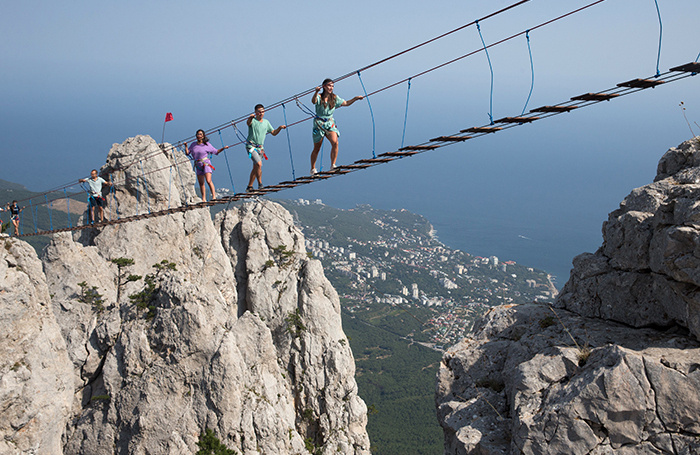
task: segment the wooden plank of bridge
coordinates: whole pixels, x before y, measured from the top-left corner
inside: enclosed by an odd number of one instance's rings
[[[615,98],[621,95],[614,93],[584,93],[586,94],[579,95],[571,98],[572,101],[606,101]]]
[[[486,126],[482,127],[473,127],[459,131],[462,133],[494,133],[503,129],[502,127],[497,127]]]
[[[700,62],[691,62],[686,64],[671,68],[670,71],[683,72],[700,73]]]
[[[496,121],[496,123],[506,123],[513,124],[530,123],[532,122],[540,119],[540,117],[533,116],[533,117],[516,116],[514,117],[505,117]]]
[[[568,112],[579,107],[577,106],[568,106],[556,105],[552,106],[546,105],[548,106],[542,106],[531,110],[530,113],[555,113]]]
[[[431,142],[462,142],[472,138],[472,136],[441,136],[434,138],[430,139]]]
[[[656,86],[664,83],[665,81],[656,80],[648,79],[635,79],[628,81],[617,84],[618,87],[641,88],[643,89],[656,87]]]

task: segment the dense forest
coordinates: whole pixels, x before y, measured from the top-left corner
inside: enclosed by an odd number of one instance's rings
[[[434,454],[443,452],[443,435],[436,418],[434,399],[436,374],[442,354],[416,343],[411,344],[392,333],[369,324],[348,313],[343,312],[343,326],[355,356],[357,381],[360,395],[368,406],[368,430],[374,455]]]

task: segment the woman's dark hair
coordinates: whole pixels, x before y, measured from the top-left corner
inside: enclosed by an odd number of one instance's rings
[[[257,104],[258,105],[255,105],[254,109],[256,112],[259,108],[263,108],[264,110],[264,106],[261,104]]]
[[[323,90],[320,96],[321,96],[321,101],[324,105],[328,105],[331,109],[335,109],[335,102],[336,96],[329,97],[324,86],[329,83],[333,83],[333,80],[329,78],[325,78],[322,84]],[[327,100],[326,99],[326,98],[331,98]]]
[[[17,201],[15,200],[13,200],[11,205],[16,205],[17,203]]]
[[[202,144],[207,144],[209,141],[208,136],[207,138],[205,131],[201,129],[200,129],[195,133],[197,134],[201,131],[203,135]],[[195,136],[196,138],[196,135]]]

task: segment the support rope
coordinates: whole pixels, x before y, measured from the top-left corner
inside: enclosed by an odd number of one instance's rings
[[[225,146],[224,143],[221,132],[221,130],[218,130],[219,135],[221,142],[225,158],[232,188],[231,189],[233,193],[234,195],[235,193],[235,188],[233,179],[226,150],[228,147]]]
[[[663,28],[662,23],[660,11],[657,0],[655,0],[655,3],[658,17],[659,21],[659,40],[657,60],[656,69],[656,76],[654,77],[659,77],[660,75],[659,67],[660,61],[661,48],[662,40],[662,32]]]
[[[356,71],[361,84],[369,107],[372,123],[372,131],[373,135],[372,139],[372,152],[373,158],[376,158],[375,148],[376,140],[376,135],[375,122],[372,108],[369,97],[365,88],[364,84],[362,80],[360,71]]]
[[[526,31],[526,36],[529,55],[531,70],[531,85],[530,89],[525,105],[521,114],[521,116],[525,114],[528,105],[534,88],[534,83],[535,79],[533,59],[531,49],[529,33],[529,30]]]
[[[493,117],[493,95],[494,75],[492,65],[488,51],[488,50],[482,35],[480,25],[478,20],[475,21],[477,28],[478,32],[482,42],[483,48],[486,54],[490,70],[491,77],[490,94],[490,109],[488,114],[490,121],[491,126],[494,124]]]
[[[290,157],[292,176],[292,180],[296,179],[295,175],[295,171],[293,162],[293,158],[289,130],[288,128],[285,128],[287,138]],[[286,108],[284,103],[282,103],[283,112],[285,125],[288,125],[286,113]]]
[[[407,124],[407,119],[409,104],[409,99],[411,84],[411,78],[409,78],[408,81],[407,88],[406,105],[404,123],[402,137],[401,144],[401,148],[405,147],[404,146],[404,142]]]

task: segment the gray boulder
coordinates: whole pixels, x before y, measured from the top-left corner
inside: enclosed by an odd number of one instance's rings
[[[446,351],[439,371],[436,398],[438,418],[445,432],[445,454],[700,454],[700,350],[699,273],[700,141],[694,139],[668,151],[660,161],[655,183],[633,190],[603,225],[604,243],[595,254],[586,253],[574,258],[571,276],[553,307],[538,304],[496,307],[483,318],[470,337]]]
[[[0,454],[62,454],[62,435],[70,415],[74,389],[72,377],[72,367],[61,332],[51,310],[49,289],[42,271],[42,266],[33,248],[23,241],[7,238],[0,238],[0,408],[2,416],[0,420]]]

